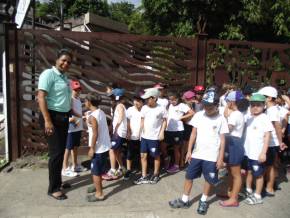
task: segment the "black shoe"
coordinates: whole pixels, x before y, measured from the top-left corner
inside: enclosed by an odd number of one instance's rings
[[[152,175],[152,177],[150,179],[150,184],[157,184],[158,183],[160,179],[159,175]]]
[[[170,207],[175,209],[178,208],[189,208],[189,202],[183,202],[182,199],[178,198],[179,199],[175,199],[173,200],[168,202]]]
[[[208,207],[208,203],[206,201],[204,202],[200,200],[199,203],[197,211],[197,213],[201,215],[205,215],[207,212]]]
[[[123,178],[125,180],[129,180],[132,173],[131,170],[127,170]]]
[[[134,181],[134,184],[139,185],[143,184],[147,184],[151,181],[146,177],[141,176],[140,178]]]

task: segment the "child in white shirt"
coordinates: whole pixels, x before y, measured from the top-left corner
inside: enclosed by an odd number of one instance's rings
[[[248,171],[246,181],[246,191],[248,196],[245,202],[248,204],[253,205],[263,203],[262,199],[261,194],[263,187],[264,182],[265,164],[267,156],[267,151],[270,143],[271,131],[273,131],[273,127],[267,116],[263,113],[265,97],[260,94],[253,94],[250,99],[250,108],[251,116],[247,117],[246,124],[245,142],[244,144],[245,152],[248,162]],[[254,195],[252,190],[253,176],[256,180],[256,189]]]
[[[271,137],[269,147],[267,154],[267,160],[265,164],[266,164],[267,168],[266,172],[267,182],[265,193],[266,195],[271,197],[275,195],[274,190],[275,177],[277,173],[276,171],[277,171],[275,166],[278,160],[278,156],[279,148],[282,152],[286,147],[287,146],[283,143],[282,138],[282,126],[280,120],[280,115],[278,106],[277,106],[275,101],[278,95],[278,94],[277,90],[273,87],[269,86],[266,86],[259,90],[258,93],[265,96],[266,98],[265,102],[266,106],[266,112],[265,112],[269,119],[272,123],[275,130],[271,132]]]
[[[181,155],[181,150],[183,145],[183,141],[184,127],[182,120],[193,116],[193,112],[188,105],[184,104],[185,103],[180,102],[180,99],[177,93],[173,92],[169,92],[168,94],[170,105],[169,104],[167,123],[167,127],[165,133],[165,142],[167,146],[173,146],[174,150],[174,165],[173,165],[166,171],[169,173],[175,173],[179,171],[180,169],[180,161],[184,162],[183,156],[182,158]]]
[[[186,159],[189,163],[186,174],[186,180],[185,178],[183,197],[170,201],[169,204],[172,208],[184,208],[189,207],[189,195],[192,189],[193,179],[199,178],[203,173],[205,180],[203,193],[199,203],[197,212],[203,215],[207,213],[208,205],[207,198],[210,192],[211,186],[218,184],[218,171],[223,165],[225,141],[225,134],[228,133],[228,127],[225,118],[219,114],[218,107],[219,98],[217,93],[211,91],[205,93],[202,99],[204,110],[196,113],[190,122],[193,127],[188,147]],[[192,152],[192,147],[195,142],[195,146]]]
[[[141,110],[141,146],[140,148],[141,158],[142,176],[133,183],[138,184],[144,184],[148,183],[155,184],[160,180],[159,174],[160,168],[160,143],[164,138],[164,131],[166,127],[166,120],[167,114],[165,108],[157,104],[157,99],[159,95],[159,91],[155,88],[151,88],[146,90],[144,95],[140,97],[146,100],[146,105],[143,106]],[[147,175],[147,160],[148,152],[154,159],[154,172],[150,180]]]
[[[225,108],[224,115],[227,120],[230,133],[226,135],[225,151],[225,155],[224,162],[227,163],[228,168],[228,172],[231,174],[230,178],[227,196],[230,198],[225,201],[221,201],[220,205],[224,207],[235,207],[239,206],[238,198],[238,194],[241,188],[242,183],[241,172],[241,165],[244,159],[244,151],[243,140],[242,135],[243,137],[244,123],[244,116],[238,109],[238,103],[245,98],[240,91],[231,91],[225,98],[227,105]]]
[[[129,179],[132,172],[132,162],[134,155],[140,154],[140,133],[141,119],[142,115],[141,113],[141,109],[143,105],[143,100],[138,93],[133,98],[133,106],[132,106],[128,108],[126,113],[127,119],[127,155],[126,160],[127,166],[127,170],[124,176],[124,179],[127,180]]]
[[[86,97],[85,101],[85,105],[88,110],[90,110],[90,114],[88,116],[89,148],[88,156],[91,158],[91,171],[93,180],[95,187],[96,193],[92,195],[87,195],[87,201],[90,202],[101,201],[105,199],[103,192],[102,183],[102,175],[105,171],[105,163],[107,158],[107,154],[111,146],[111,144],[107,122],[105,113],[100,109],[98,107],[101,101],[101,97],[93,93],[89,93]]]

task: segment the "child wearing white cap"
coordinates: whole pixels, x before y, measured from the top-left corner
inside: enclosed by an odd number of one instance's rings
[[[266,98],[265,105],[266,103],[266,114],[272,123],[275,130],[271,132],[271,138],[269,148],[267,153],[267,157],[266,166],[267,166],[266,175],[267,183],[265,193],[266,196],[272,197],[275,195],[274,190],[274,186],[276,174],[276,170],[275,166],[277,161],[279,148],[280,146],[280,150],[284,150],[286,145],[282,142],[282,126],[280,120],[280,116],[279,109],[275,101],[278,95],[278,94],[277,90],[273,87],[269,86],[267,86],[262,88],[257,92],[260,94],[265,96]]]
[[[140,148],[141,158],[142,176],[133,183],[138,184],[144,184],[148,183],[155,184],[160,180],[159,174],[160,168],[160,143],[164,138],[164,131],[166,127],[166,122],[167,114],[165,108],[157,104],[157,99],[159,95],[159,92],[157,88],[151,88],[145,90],[145,94],[141,97],[146,100],[146,105],[143,106],[141,110],[141,124],[140,128],[141,136],[141,144]],[[151,178],[148,178],[147,171],[147,160],[148,152],[154,159],[154,173]]]

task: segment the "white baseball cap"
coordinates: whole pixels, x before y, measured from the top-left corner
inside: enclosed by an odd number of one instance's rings
[[[278,94],[277,90],[275,90],[277,89],[271,86],[267,86],[262,88],[256,93],[258,93],[262,95],[274,98],[277,98]]]
[[[158,88],[148,88],[147,90],[146,88],[144,95],[140,96],[142,97],[140,98],[147,99],[151,97],[153,97],[158,98],[160,94],[160,90],[159,92]]]

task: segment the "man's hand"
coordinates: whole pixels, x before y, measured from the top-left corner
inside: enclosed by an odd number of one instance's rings
[[[45,121],[45,134],[48,136],[52,135],[54,131],[54,127],[51,121]]]

